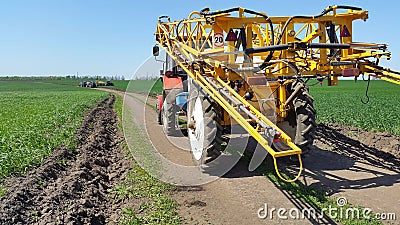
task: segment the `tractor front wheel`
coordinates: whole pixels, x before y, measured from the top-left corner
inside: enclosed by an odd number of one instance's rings
[[[221,119],[222,115],[218,105],[199,87],[191,81],[189,88],[188,117],[188,134],[190,142],[191,151],[193,160],[197,166],[200,166],[210,162],[217,158],[221,154],[222,132]]]

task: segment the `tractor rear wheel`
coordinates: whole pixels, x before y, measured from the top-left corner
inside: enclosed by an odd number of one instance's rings
[[[296,120],[297,130],[296,128],[295,144],[299,146],[306,154],[310,150],[312,145],[315,138],[315,133],[317,125],[315,120],[316,118],[316,111],[313,105],[314,100],[310,94],[308,88],[301,81],[297,81],[292,84],[292,90],[296,90],[295,89],[297,85],[303,85],[303,86],[296,96],[293,102],[295,108]]]
[[[292,101],[293,109],[288,111],[288,114],[285,122],[278,124],[281,129],[290,136],[296,145],[301,148],[304,155],[310,150],[314,140],[315,136],[315,132],[317,125],[315,120],[316,116],[316,111],[313,105],[314,100],[310,94],[308,89],[301,80],[297,80],[291,84],[288,88],[288,95],[292,94],[296,88],[300,88],[296,95]],[[284,150],[289,148],[281,142],[277,143],[273,146],[279,150]]]
[[[190,142],[191,152],[193,160],[197,166],[201,166],[210,162],[217,158],[221,153],[222,133],[223,129],[221,123],[222,114],[218,106],[211,97],[210,97],[190,79],[189,84],[188,116],[188,134]]]
[[[159,103],[157,102],[156,106],[157,120],[158,124],[161,125],[163,124],[162,119],[162,110]]]
[[[164,132],[167,136],[171,136],[175,135],[177,131],[176,116],[178,109],[177,111],[178,108],[175,103],[176,95],[181,92],[181,89],[172,89],[170,90],[164,90],[164,101],[162,105],[161,112],[161,119]]]

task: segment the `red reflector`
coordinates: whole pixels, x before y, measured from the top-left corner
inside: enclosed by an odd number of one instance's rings
[[[352,76],[356,77],[359,76],[359,69],[357,68],[347,68],[342,70],[342,75],[345,77],[354,77]]]
[[[174,75],[172,71],[166,71],[165,74],[165,76],[173,76]]]
[[[225,40],[226,41],[237,41],[237,37],[235,33],[234,31],[233,33],[233,29],[229,29],[231,30],[229,31]]]
[[[276,143],[278,143],[280,141],[281,133],[280,132],[276,132],[276,134],[274,136],[273,142]]]
[[[341,30],[340,35],[342,37],[351,37],[351,35],[346,25],[345,24]]]

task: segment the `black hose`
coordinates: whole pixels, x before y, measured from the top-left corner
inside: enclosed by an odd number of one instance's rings
[[[200,11],[200,14],[204,16],[211,16],[220,14],[233,12],[235,11],[239,11],[239,7],[235,7],[237,8],[233,8],[220,11],[212,12],[207,12],[211,9],[207,8],[205,8]]]
[[[170,21],[170,17],[165,15],[161,16],[158,18],[158,20],[160,23],[162,19],[167,19],[169,23]]]
[[[332,43],[308,43],[307,46],[309,48],[323,48],[340,49],[348,49],[352,46],[350,44],[346,44]]]
[[[283,36],[288,25],[293,19],[298,18],[307,18],[305,19],[314,18],[318,18],[323,16],[327,14],[332,11],[333,11],[334,8],[331,6],[330,5],[328,9],[324,9],[321,13],[315,16],[293,16],[288,19],[285,23],[279,36],[277,40],[276,45],[279,45]],[[260,69],[263,69],[268,65],[266,64],[270,61],[274,52],[271,52],[269,55],[260,66]],[[345,9],[358,10],[362,10],[362,8],[350,6],[343,6],[342,5],[335,7],[338,9]],[[272,33],[274,33],[272,28]]]
[[[244,9],[244,12],[247,13],[260,16],[264,18],[269,24],[270,29],[271,31],[271,35],[272,45],[274,45],[275,39],[275,35],[273,31],[273,25],[271,20],[268,15],[262,14],[262,13],[247,9]],[[236,8],[233,8],[225,10],[213,12],[207,12],[211,9],[207,8],[205,8],[200,11],[200,14],[206,17],[207,16],[211,16],[220,14],[233,12],[238,11],[241,9],[238,7],[234,7]],[[274,52],[269,52],[271,53],[267,56],[266,61],[270,61],[272,59],[273,53]]]
[[[359,7],[351,6],[340,5],[336,7],[339,9],[344,9],[357,10],[361,10],[363,9]]]
[[[287,20],[282,29],[281,34],[280,34],[276,44],[279,44],[283,36],[288,25],[293,19],[298,18],[318,18],[323,16],[327,14],[332,11],[333,11],[334,8],[331,6],[330,5],[328,9],[324,9],[320,14],[313,16],[293,16]],[[344,6],[340,5],[342,6],[337,6],[336,9],[345,9],[358,10],[362,10],[362,8],[350,6]]]
[[[263,47],[255,48],[249,48],[245,49],[245,54],[251,54],[263,52],[279,50],[285,50],[289,48],[289,45],[287,44],[284,44],[280,45],[272,45]]]
[[[368,95],[369,88],[371,76],[368,76],[368,81],[366,89],[365,95],[367,99],[365,102],[361,97],[361,101],[363,104],[367,104],[368,103],[370,99]]]
[[[178,34],[179,34],[179,28],[180,24],[185,20],[183,19],[179,21],[176,27],[176,34],[179,41],[183,41],[185,40],[180,40],[180,38]]]
[[[280,43],[289,23],[296,18],[318,18],[323,16],[334,10],[333,6],[329,6],[329,8],[323,10],[320,14],[313,16],[293,16],[288,19],[284,25],[280,34],[276,42],[275,43],[275,38],[273,30],[273,25],[271,20],[268,16],[261,13],[246,9],[244,9],[244,12],[260,16],[266,19],[269,24],[271,32],[271,38],[273,47],[271,45],[271,48],[265,47],[264,51],[270,51],[270,53],[264,61],[258,68],[263,69],[267,67],[267,64],[272,58],[275,50],[283,50],[285,49],[281,49]],[[240,10],[239,6],[234,8],[213,12],[207,12],[211,9],[205,8],[200,11],[200,14],[204,16],[210,16],[238,11]],[[349,6],[338,5],[340,6],[336,6],[336,9],[345,9],[358,10],[362,10],[362,8]],[[250,54],[256,52],[251,51],[258,51],[254,49],[246,51]],[[341,48],[348,48],[350,47],[344,46]],[[273,48],[278,47],[278,48],[274,50]],[[260,48],[260,52],[262,51]]]
[[[273,45],[262,47],[245,49],[245,53],[247,54],[251,54],[264,52],[273,51],[279,51],[288,49],[294,46],[290,46],[289,44],[282,44],[278,45]],[[321,48],[340,49],[348,49],[352,46],[349,44],[329,43],[308,43],[299,47],[299,49],[304,48]]]

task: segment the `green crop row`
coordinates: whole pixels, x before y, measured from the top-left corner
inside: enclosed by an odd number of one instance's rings
[[[36,82],[0,81],[0,174],[0,178],[13,174],[20,174],[25,172],[30,166],[40,164],[53,150],[60,146],[71,148],[75,147],[74,138],[74,133],[81,124],[84,113],[94,104],[107,96],[107,93],[89,89],[51,83]]]
[[[156,79],[158,80],[124,80],[114,81],[112,82],[116,85],[114,86],[109,86],[106,88],[111,88],[132,92],[148,93],[157,94],[161,94],[162,92],[162,83],[160,79]]]
[[[327,123],[336,123],[361,128],[370,131],[382,131],[391,133],[396,135],[400,135],[400,121],[399,117],[400,107],[400,86],[383,81],[371,81],[368,94],[369,100],[368,104],[363,104],[361,100],[367,101],[366,93],[367,82],[363,81],[339,81],[339,85],[330,87],[317,85],[310,88],[310,94],[315,98],[314,105],[317,110],[317,121]]]

